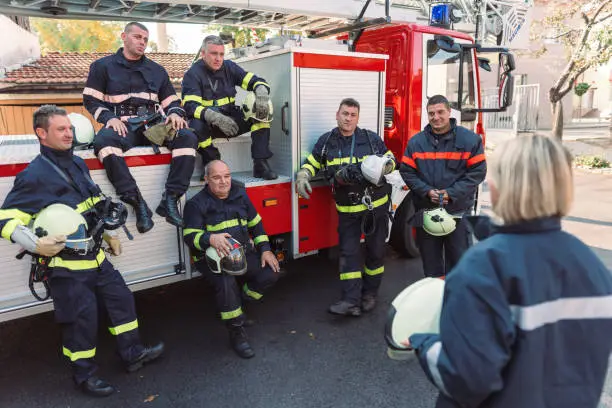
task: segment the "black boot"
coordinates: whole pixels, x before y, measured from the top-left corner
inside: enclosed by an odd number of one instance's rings
[[[253,176],[258,178],[262,178],[266,180],[273,180],[279,177],[270,167],[266,159],[254,159]]]
[[[180,227],[184,227],[184,223],[179,211],[178,203],[180,196],[166,191],[163,195],[160,203],[156,209],[156,213],[161,216],[165,218],[167,222],[175,226]]]
[[[105,397],[110,395],[116,391],[114,387],[103,380],[97,377],[92,376],[78,386],[85,393],[92,396],[99,397]]]
[[[247,359],[254,357],[255,353],[248,342],[246,332],[242,325],[236,326],[231,325],[229,328],[230,344],[233,350],[242,358]]]
[[[139,233],[145,233],[153,228],[154,224],[152,217],[152,212],[147,205],[146,202],[138,190],[134,192],[129,192],[119,198],[126,203],[133,207],[137,219],[136,226]]]
[[[145,348],[139,356],[134,360],[130,362],[126,365],[126,370],[129,372],[133,372],[137,371],[141,368],[146,364],[155,360],[163,354],[165,347],[163,341],[154,346]]]

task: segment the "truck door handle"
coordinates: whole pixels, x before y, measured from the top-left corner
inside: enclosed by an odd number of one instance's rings
[[[289,129],[287,128],[287,124],[286,111],[290,105],[286,101],[281,109],[281,122],[282,131],[287,135],[289,135]]]

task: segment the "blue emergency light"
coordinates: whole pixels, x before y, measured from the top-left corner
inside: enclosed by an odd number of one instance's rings
[[[460,14],[458,9],[451,4],[444,3],[442,4],[436,4],[431,7],[430,18],[429,25],[446,28],[451,28],[452,23],[458,22],[460,19]]]

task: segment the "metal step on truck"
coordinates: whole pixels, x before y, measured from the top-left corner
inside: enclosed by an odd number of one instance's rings
[[[268,181],[251,176],[250,134],[228,139],[216,139],[214,143],[231,169],[234,181],[243,184],[260,215],[274,249],[279,257],[296,259],[337,245],[337,216],[330,187],[322,178],[314,179],[312,199],[306,200],[295,193],[294,176],[320,135],[336,126],[335,116],[340,100],[346,97],[356,98],[361,104],[359,126],[376,131],[400,161],[410,135],[417,133],[428,122],[424,113],[428,96],[446,94],[452,106],[452,114],[460,123],[473,129],[484,138],[480,97],[480,67],[492,71],[488,61],[477,56],[480,51],[497,54],[501,111],[511,102],[511,72],[514,60],[505,48],[480,48],[468,34],[428,25],[388,24],[360,28],[349,49],[345,41],[323,41],[284,39],[269,47],[251,50],[235,61],[245,69],[261,75],[270,84],[275,117],[271,127],[272,168],[279,173],[279,179]],[[120,233],[124,247],[123,256],[109,258],[119,269],[133,291],[193,278],[199,274],[191,266],[187,247],[183,245],[181,231],[154,214],[155,227],[146,234],[136,234],[132,242]],[[35,300],[28,287],[29,262],[14,258],[20,249],[4,240],[0,241],[0,322],[50,310],[53,304]],[[126,153],[126,161],[147,202],[153,203],[160,199],[169,168],[170,152],[164,149],[157,155],[148,147],[137,147]],[[387,177],[393,188],[390,211],[394,214],[390,236],[390,244],[404,256],[419,256],[409,221],[413,211],[408,189],[396,171]],[[39,152],[38,140],[32,135],[0,137],[0,197],[4,197],[12,187],[15,177]],[[108,196],[115,195],[102,166],[91,149],[75,152],[85,159],[94,180]],[[194,173],[186,199],[202,188],[199,166]],[[131,213],[126,227],[135,232],[135,217]],[[239,91],[235,102],[240,105],[245,95]]]

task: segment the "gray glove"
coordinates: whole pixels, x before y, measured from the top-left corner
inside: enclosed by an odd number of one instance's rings
[[[65,248],[66,237],[58,235],[56,236],[47,236],[39,238],[29,229],[19,224],[15,229],[11,235],[11,239],[29,252],[38,254],[44,256],[54,256]]]
[[[297,172],[296,177],[296,189],[299,194],[304,198],[309,199],[312,192],[312,189],[309,181],[311,177],[311,173],[306,169],[302,169]]]
[[[263,119],[267,118],[269,111],[269,102],[270,98],[268,89],[264,85],[259,85],[255,90],[256,99],[255,104],[255,109],[256,117]]]
[[[236,136],[239,130],[239,127],[235,121],[231,118],[211,109],[206,109],[204,116],[205,119],[210,125],[215,126],[221,130],[226,136],[231,137]]]

